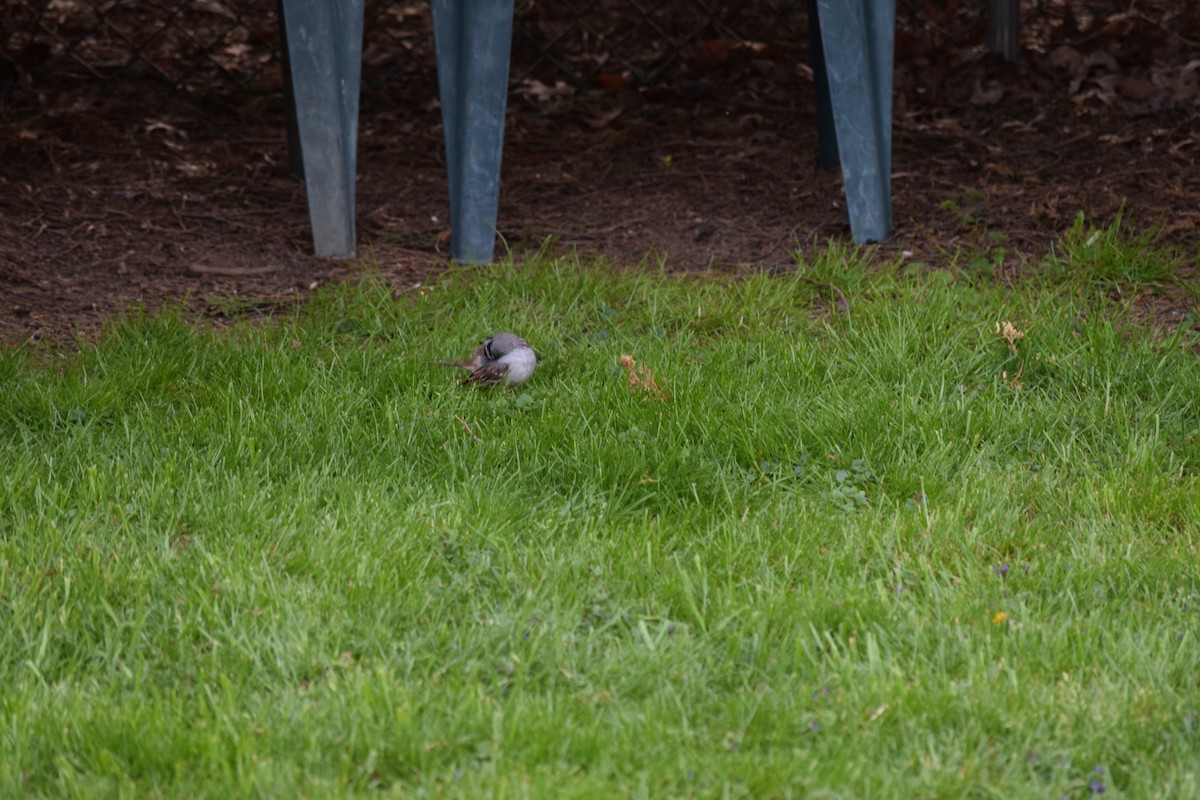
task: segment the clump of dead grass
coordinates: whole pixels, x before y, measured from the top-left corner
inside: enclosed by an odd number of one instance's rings
[[[670,393],[665,380],[656,379],[651,368],[647,366],[639,366],[634,358],[627,354],[621,354],[619,362],[621,367],[629,373],[629,385],[632,392],[636,394],[640,393],[663,402],[670,402]]]

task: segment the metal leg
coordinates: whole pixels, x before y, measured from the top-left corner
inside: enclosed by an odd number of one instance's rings
[[[838,148],[823,45],[821,36],[820,21],[816,0],[807,0],[810,29],[810,43],[812,58],[812,66],[815,88],[816,110],[818,134],[818,165],[822,167],[832,167],[838,165]]]
[[[853,240],[858,243],[885,240],[892,230],[891,183],[891,139],[892,85],[895,23],[895,0],[816,0],[832,107]]]
[[[363,0],[282,0],[283,17],[295,103],[295,110],[316,256],[344,258],[355,256],[355,178],[359,96],[363,34]]]
[[[495,244],[513,15],[513,0],[431,0],[450,193],[453,259],[462,263],[491,263]]]
[[[992,51],[1001,55],[1008,61],[1016,61],[1019,51],[1019,32],[1020,0],[987,0],[987,44]]]
[[[290,64],[285,15],[284,0],[278,0],[277,5],[282,55],[281,62],[284,84],[284,100],[288,148],[288,172],[295,178],[303,180],[304,174],[296,109],[295,93]]]

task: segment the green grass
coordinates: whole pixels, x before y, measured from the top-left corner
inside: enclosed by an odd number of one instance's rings
[[[542,257],[523,265],[459,271],[400,299],[371,277],[327,291],[293,317],[208,331],[169,313],[133,316],[78,353],[0,351],[0,797],[300,797],[377,796],[1000,798],[1090,796],[1097,780],[1111,797],[1200,797],[1200,370],[1189,332],[1163,338],[1130,321],[1110,286],[1141,279],[1096,248],[1145,254],[1107,230],[1073,233],[1057,256],[1014,285],[871,262],[861,254],[826,250],[790,277],[678,279]],[[428,360],[461,355],[495,328],[524,333],[544,359],[532,381],[512,393],[467,391]],[[669,386],[670,402],[632,391],[617,359],[630,353]],[[1183,281],[1180,262],[1154,251],[1153,281]],[[1011,347],[995,328],[1005,320],[1026,334]]]

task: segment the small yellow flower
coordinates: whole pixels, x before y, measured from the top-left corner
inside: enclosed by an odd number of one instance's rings
[[[1007,615],[1004,611],[1000,611],[995,614],[992,621],[994,625],[1000,625],[1004,624],[1007,619]]]

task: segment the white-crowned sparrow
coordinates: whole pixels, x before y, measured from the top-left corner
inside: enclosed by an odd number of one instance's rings
[[[461,361],[439,361],[441,365],[461,367],[469,371],[461,383],[481,386],[490,386],[502,383],[507,386],[514,386],[523,382],[531,376],[537,364],[536,355],[524,339],[512,333],[500,332],[492,335],[476,348],[469,360]]]

